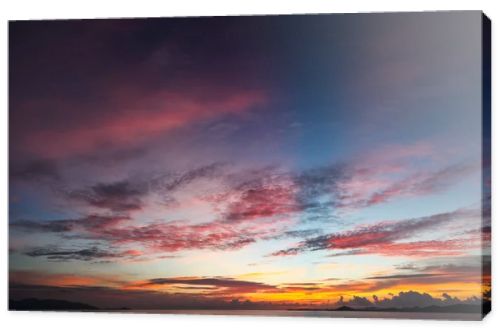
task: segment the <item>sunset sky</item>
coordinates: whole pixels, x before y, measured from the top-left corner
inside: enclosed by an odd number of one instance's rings
[[[84,302],[100,307],[163,308],[240,307],[245,301],[263,309],[293,305],[416,306],[480,301],[482,294],[481,264],[489,262],[490,221],[484,215],[483,189],[482,156],[481,91],[481,12],[336,15],[12,22],[9,26],[10,171],[9,272],[10,298],[46,297]]]

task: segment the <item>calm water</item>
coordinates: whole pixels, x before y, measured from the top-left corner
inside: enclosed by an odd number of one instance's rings
[[[447,320],[481,320],[481,315],[473,313],[437,313],[415,312],[378,312],[372,311],[368,312],[348,311],[300,311],[278,310],[134,310],[119,311],[117,312],[130,313],[170,314],[206,315],[226,315],[249,316],[306,317],[337,318],[381,318],[404,319],[424,319]]]

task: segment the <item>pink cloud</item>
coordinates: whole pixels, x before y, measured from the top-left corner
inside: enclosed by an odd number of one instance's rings
[[[346,252],[332,254],[332,256],[345,255],[374,254],[386,256],[426,257],[460,255],[471,249],[479,249],[481,240],[478,235],[447,240],[437,240],[405,241],[433,228],[444,228],[447,224],[461,220],[477,217],[477,213],[473,210],[458,210],[453,212],[438,214],[426,217],[409,219],[398,221],[387,221],[363,226],[344,232],[323,235],[303,241],[287,249],[274,252],[271,256],[283,256],[296,255],[305,251],[328,250],[334,251],[338,250]]]
[[[340,201],[339,207],[350,210],[366,207],[402,198],[422,196],[439,192],[445,190],[476,170],[478,166],[463,164],[450,165],[444,168],[433,167],[433,163],[437,158],[436,154],[428,144],[418,143],[406,146],[398,145],[392,145],[372,152],[353,161],[349,167],[351,172],[346,179],[339,182]]]
[[[22,144],[28,151],[50,158],[54,158],[82,153],[100,149],[109,145],[118,145],[122,146],[144,141],[197,122],[226,115],[235,115],[244,113],[252,108],[265,102],[266,98],[261,91],[251,91],[229,92],[225,94],[218,93],[216,98],[211,99],[171,91],[167,91],[139,97],[135,101],[125,96],[123,101],[118,101],[108,106],[99,107],[111,109],[96,116],[95,113],[89,114],[89,118],[76,125],[68,121],[68,127],[63,129],[56,129],[38,130],[25,137]],[[60,108],[73,109],[72,105],[64,105]],[[81,114],[86,110],[79,110]]]
[[[410,242],[388,243],[370,246],[365,249],[366,253],[387,256],[425,257],[446,256],[456,256],[465,254],[467,250],[479,248],[479,242],[474,238],[472,239],[462,239],[440,240],[433,240]]]

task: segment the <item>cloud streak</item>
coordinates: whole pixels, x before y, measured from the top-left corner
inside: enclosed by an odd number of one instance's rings
[[[140,256],[142,252],[130,249],[125,251],[118,252],[114,251],[104,250],[97,247],[78,249],[65,249],[57,247],[44,247],[42,248],[36,248],[26,252],[24,254],[31,257],[44,257],[52,261],[64,262],[76,260],[81,261],[90,261],[101,260],[106,261],[119,259],[120,260],[124,260]]]
[[[450,255],[460,254],[463,249],[476,248],[478,243],[465,239],[449,240],[407,241],[403,241],[420,232],[439,227],[459,219],[473,218],[477,216],[477,211],[463,209],[451,212],[438,214],[425,217],[394,221],[381,222],[339,233],[327,234],[304,240],[296,246],[274,252],[271,256],[281,256],[294,255],[307,251],[330,250],[346,250],[353,253],[342,253],[343,255],[370,254],[376,254],[388,256],[417,256]]]

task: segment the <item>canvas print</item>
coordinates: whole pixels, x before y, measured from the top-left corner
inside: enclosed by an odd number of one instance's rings
[[[294,317],[346,317],[481,320],[491,306],[490,199],[490,21],[479,11],[441,12],[113,19],[11,21],[9,34],[9,310],[25,310],[285,316]]]

